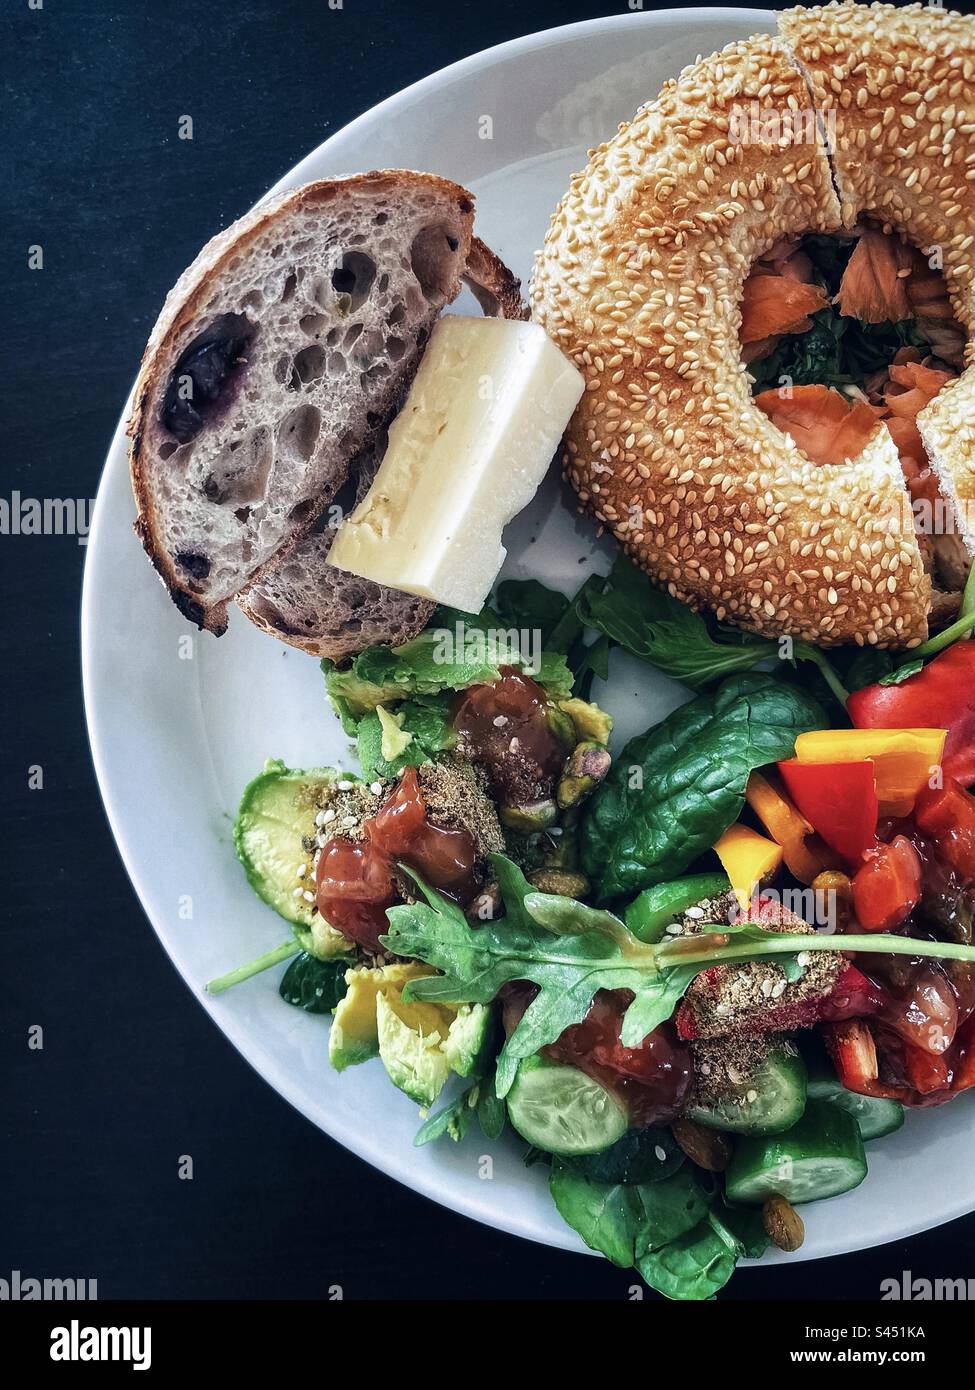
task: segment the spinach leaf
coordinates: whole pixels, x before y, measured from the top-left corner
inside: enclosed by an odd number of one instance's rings
[[[601,1152],[566,1160],[577,1173],[595,1182],[633,1186],[660,1182],[669,1177],[683,1165],[684,1157],[669,1128],[652,1126],[647,1128],[629,1130],[615,1143]]]
[[[891,652],[873,647],[867,647],[860,650],[848,666],[844,675],[844,681],[851,692],[875,683],[893,671],[895,666],[895,658]]]
[[[666,1243],[638,1253],[637,1268],[648,1284],[670,1298],[680,1300],[699,1300],[712,1298],[727,1282],[741,1257],[759,1258],[768,1247],[769,1241],[759,1210],[732,1207],[712,1195],[710,1207],[706,1207],[706,1199],[699,1195],[688,1202],[684,1212],[689,1217],[704,1201],[706,1212],[696,1224],[678,1234]]]
[[[695,1227],[707,1215],[710,1198],[703,1188],[697,1170],[690,1164],[686,1164],[660,1183],[643,1185],[640,1189],[642,1216],[635,1240],[635,1255],[637,1262],[650,1252],[661,1249]]]
[[[643,1256],[637,1263],[638,1272],[652,1288],[674,1300],[708,1300],[728,1282],[736,1267],[737,1257],[706,1217],[689,1231],[668,1244]]]
[[[712,1227],[737,1257],[760,1258],[768,1248],[770,1239],[765,1228],[761,1209],[731,1206],[724,1201],[714,1203],[709,1215]]]
[[[680,875],[694,859],[711,847],[742,810],[747,779],[753,769],[793,755],[797,734],[826,726],[821,707],[799,690],[762,673],[743,673],[723,681],[714,691],[701,694],[625,747],[607,778],[586,804],[581,824],[580,847],[583,868],[595,885],[598,900],[604,902]]]
[[[634,1266],[651,1286],[672,1299],[708,1299],[730,1279],[740,1255],[759,1250],[753,1228],[756,1215],[718,1206],[716,1194],[707,1192],[690,1164],[660,1182],[633,1185],[595,1179],[564,1159],[554,1158],[550,1180],[553,1199],[564,1220],[581,1235],[586,1244],[622,1267]]]
[[[642,1208],[638,1189],[619,1183],[612,1184],[594,1181],[560,1158],[554,1158],[550,1178],[550,1190],[556,1206],[566,1223],[577,1232],[591,1249],[598,1250],[617,1266],[630,1267],[634,1264],[634,1246],[642,1215]]]
[[[548,588],[535,579],[503,581],[498,587],[493,606],[504,627],[537,632],[542,645],[548,647],[550,636],[570,607],[570,600],[560,593]]]
[[[279,993],[286,1002],[302,1009],[307,1012],[320,1014],[332,1012],[344,997],[347,989],[345,975],[350,963],[348,959],[330,960],[320,960],[307,952],[302,952],[294,958],[282,977],[279,987]]]

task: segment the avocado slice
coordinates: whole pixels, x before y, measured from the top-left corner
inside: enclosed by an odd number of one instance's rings
[[[484,1005],[437,1003],[403,1000],[403,990],[409,981],[436,973],[430,967],[414,962],[397,962],[386,966],[352,968],[346,973],[347,992],[335,1011],[329,1039],[329,1056],[333,1066],[340,1071],[379,1055],[392,1082],[420,1105],[432,1105],[452,1071],[467,1077],[481,1061],[491,1040],[491,1011]]]
[[[333,768],[289,770],[281,760],[269,759],[263,770],[244,790],[234,827],[235,847],[252,889],[283,918],[304,930],[302,944],[310,953],[320,956],[349,953],[350,943],[318,916],[310,902],[294,891],[302,882],[313,892],[311,873],[312,857],[301,841],[315,834],[316,793],[321,786],[343,775]],[[303,864],[306,869],[304,878],[298,878],[298,870]]]

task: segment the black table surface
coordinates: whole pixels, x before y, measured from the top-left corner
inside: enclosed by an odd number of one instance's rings
[[[72,536],[0,537],[3,625],[4,870],[2,954],[3,1148],[0,1175],[0,1279],[15,1269],[34,1276],[96,1278],[100,1298],[315,1298],[339,1285],[348,1299],[624,1299],[635,1278],[600,1261],[517,1240],[457,1216],[385,1178],[320,1133],[252,1071],[191,998],[146,921],[107,829],[89,757],[80,687],[79,596],[85,551]],[[0,147],[3,268],[3,495],[93,498],[105,453],[146,337],[168,287],[206,239],[247,207],[308,150],[390,93],[468,54],[528,32],[627,9],[626,0],[501,0],[440,5],[392,0],[192,0],[7,0],[0,24],[6,135]],[[975,1215],[905,1242],[832,1260],[741,1271],[726,1296],[748,1299],[874,1298],[890,1276],[968,1277]],[[177,122],[186,113],[194,119],[193,141],[177,139]],[[31,246],[43,247],[43,270],[27,267]],[[193,1158],[193,1180],[178,1176],[183,1155]],[[31,770],[40,767],[44,786],[30,789]]]

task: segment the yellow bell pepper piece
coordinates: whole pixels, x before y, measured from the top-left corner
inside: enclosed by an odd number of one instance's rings
[[[821,873],[828,869],[836,860],[786,794],[770,776],[756,771],[750,775],[746,790],[746,801],[777,844],[781,846],[786,867],[801,882],[808,885]]]
[[[781,846],[767,839],[748,827],[735,823],[726,830],[714,847],[744,913],[748,910],[756,888],[774,873],[782,863],[783,853]]]
[[[912,810],[917,794],[928,783],[933,771],[940,765],[947,731],[935,728],[822,730],[801,734],[796,741],[796,757],[800,762],[824,764],[868,760],[874,763],[876,788],[882,816],[904,816]]]

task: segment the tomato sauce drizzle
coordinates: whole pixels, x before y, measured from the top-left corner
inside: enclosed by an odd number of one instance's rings
[[[392,793],[377,814],[363,822],[364,841],[335,837],[322,848],[316,872],[317,904],[322,917],[351,940],[373,951],[381,950],[379,936],[387,930],[386,910],[402,899],[396,884],[396,864],[406,865],[442,894],[463,905],[477,893],[476,849],[472,836],[464,829],[447,829],[432,825],[415,767],[406,767]]]

